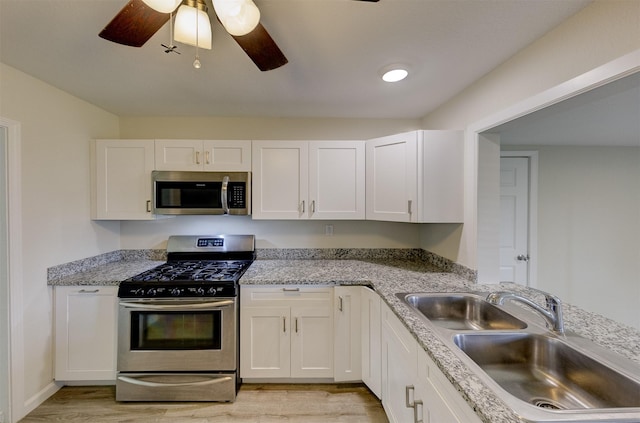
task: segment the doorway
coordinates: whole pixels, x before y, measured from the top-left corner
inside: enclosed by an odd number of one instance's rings
[[[533,151],[501,151],[500,158],[500,282],[511,282],[525,286],[535,287],[537,258],[536,250],[537,240],[537,181],[538,153]]]

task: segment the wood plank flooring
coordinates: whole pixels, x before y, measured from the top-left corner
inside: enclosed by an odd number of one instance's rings
[[[115,402],[115,386],[73,387],[64,387],[19,422],[21,423],[54,422],[118,422],[145,423],[158,422],[187,423],[232,422],[260,423],[281,422],[317,423],[334,422],[383,423],[388,421],[379,400],[362,384],[243,384],[234,403],[167,402],[163,403],[151,402],[127,403]]]

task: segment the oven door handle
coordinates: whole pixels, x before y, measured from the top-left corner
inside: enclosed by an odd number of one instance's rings
[[[159,310],[180,310],[199,309],[217,307],[222,307],[235,304],[235,300],[222,300],[213,302],[178,304],[153,304],[134,302],[120,302],[119,305],[126,308]]]
[[[164,383],[150,382],[138,379],[123,376],[119,376],[118,380],[128,383],[141,386],[150,387],[175,387],[196,386],[200,386],[214,384],[228,381],[233,378],[230,376],[224,376],[213,378],[213,379],[196,382],[172,383]]]

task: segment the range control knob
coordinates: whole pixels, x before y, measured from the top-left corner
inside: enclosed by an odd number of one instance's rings
[[[147,296],[151,296],[152,297],[157,295],[157,290],[154,288],[149,288],[147,292]]]
[[[210,287],[207,292],[210,295],[215,295],[217,291],[215,287]]]
[[[134,295],[139,296],[143,296],[144,294],[144,289],[142,288],[139,288],[131,290],[131,294]]]
[[[181,290],[178,288],[173,288],[170,290],[170,294],[173,296],[180,296],[181,294]]]
[[[205,294],[205,290],[201,287],[200,287],[196,289],[196,294],[200,296],[203,296]]]

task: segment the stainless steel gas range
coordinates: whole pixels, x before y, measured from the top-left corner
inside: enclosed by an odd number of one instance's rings
[[[173,236],[169,238],[167,248],[167,262],[122,282],[119,289],[117,380],[116,378],[116,401],[234,401],[239,384],[238,368],[239,346],[239,322],[238,281],[256,256],[254,235],[215,235],[211,236]]]

